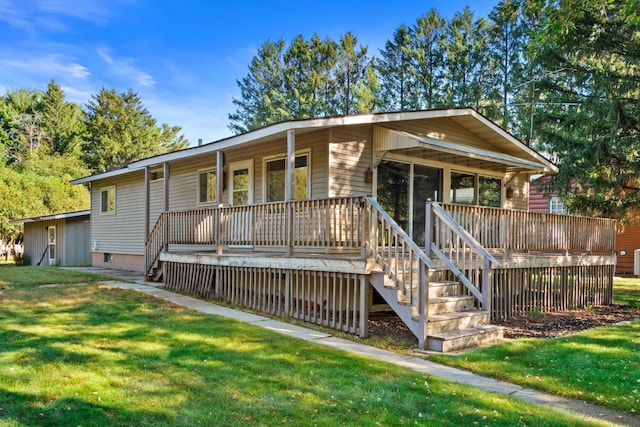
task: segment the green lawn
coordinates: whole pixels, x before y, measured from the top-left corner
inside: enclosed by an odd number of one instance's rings
[[[183,309],[142,294],[95,285],[39,288],[37,283],[92,282],[92,277],[58,269],[0,268],[0,426],[45,425],[93,426],[120,425],[338,425],[585,425],[580,418],[408,371],[391,365],[354,356],[312,343],[296,340],[245,324]],[[41,281],[35,277],[44,271]]]
[[[530,387],[586,401],[632,413],[640,413],[640,319],[631,323],[593,329],[567,337],[548,339],[520,339],[487,348],[471,351],[457,356],[433,355],[432,360]],[[614,301],[640,308],[640,279],[615,279],[614,286]]]

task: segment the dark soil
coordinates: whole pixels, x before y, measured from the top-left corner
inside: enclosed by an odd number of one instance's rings
[[[640,309],[620,304],[614,304],[607,306],[598,306],[587,309],[575,310],[526,316],[495,323],[505,327],[504,334],[505,338],[517,338],[524,337],[547,338],[563,336],[596,327],[616,324],[640,319]]]
[[[614,304],[607,306],[598,306],[587,309],[574,310],[550,313],[537,313],[504,321],[498,321],[493,323],[504,327],[504,338],[523,338],[527,337],[542,338],[547,338],[563,336],[596,327],[616,324],[640,319],[640,309],[631,307],[627,305]],[[392,313],[377,313],[371,315],[369,323],[369,332],[372,337],[390,340],[396,342],[413,342],[417,344],[417,340],[400,319]]]

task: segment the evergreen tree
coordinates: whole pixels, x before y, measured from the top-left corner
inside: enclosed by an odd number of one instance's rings
[[[513,102],[513,87],[521,83],[523,78],[526,40],[521,11],[520,0],[501,0],[488,16],[490,20],[488,45],[490,49],[490,59],[495,71],[491,76],[488,91],[485,95],[490,103],[488,116],[501,123],[503,128],[511,129],[511,119],[514,109],[509,107]]]
[[[80,155],[82,142],[86,136],[86,129],[83,122],[83,115],[82,110],[77,104],[66,101],[64,93],[61,87],[52,79],[42,97],[42,124],[47,134],[46,138],[48,147],[51,154],[56,153],[61,155],[68,154]]]
[[[445,52],[446,81],[445,86],[445,101],[448,106],[464,107],[469,106],[482,110],[485,98],[484,94],[489,84],[488,78],[491,73],[487,50],[487,22],[482,18],[475,20],[472,12],[468,6],[461,12],[456,13],[451,21],[447,24],[443,41],[443,45]]]
[[[443,67],[444,53],[442,47],[443,30],[446,22],[434,8],[427,14],[419,17],[410,32],[410,53],[411,66],[409,70],[413,79],[416,83],[416,94],[418,101],[415,107],[422,109],[431,109],[443,106],[442,96],[443,80]]]
[[[236,107],[236,111],[228,115],[230,123],[228,128],[236,133],[246,132],[272,123],[293,118],[287,108],[287,101],[285,92],[284,62],[283,58],[285,45],[283,38],[275,42],[267,40],[258,51],[256,56],[252,60],[249,67],[249,73],[241,80],[237,81],[241,93],[240,98],[234,98],[233,103]]]
[[[381,101],[383,110],[388,111],[402,111],[420,108],[417,104],[415,87],[412,74],[409,70],[411,59],[411,38],[408,27],[402,25],[395,30],[391,40],[387,41],[384,49],[379,52],[381,56],[377,64],[378,71],[380,76],[381,86]]]
[[[102,172],[111,168],[120,167],[139,159],[188,147],[188,143],[182,135],[178,136],[181,128],[164,124],[157,126],[157,122],[143,105],[137,93],[130,90],[119,95],[113,90],[107,90],[103,88],[97,95],[93,95],[86,108],[85,122],[90,137],[84,146],[84,156],[87,166],[95,172]]]
[[[539,60],[549,70],[557,70],[539,81],[541,104],[537,112],[536,126],[541,143],[540,147],[558,159],[560,170],[556,181],[570,208],[575,213],[592,214],[627,219],[640,209],[640,52],[640,21],[637,10],[631,11],[634,1],[605,2],[593,0],[583,0],[579,6],[573,3],[550,3],[545,10],[544,31],[539,33],[534,48],[540,52]]]
[[[336,88],[335,110],[336,114],[345,115],[369,111],[361,111],[357,108],[366,108],[374,104],[372,99],[375,87],[375,81],[372,81],[373,76],[367,74],[367,68],[370,63],[367,54],[368,48],[358,44],[358,39],[350,30],[340,38],[337,51],[337,58],[334,75]],[[363,99],[358,99],[358,95],[363,97]]]

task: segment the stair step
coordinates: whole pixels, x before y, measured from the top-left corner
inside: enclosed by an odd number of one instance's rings
[[[459,282],[453,281],[434,281],[429,283],[429,298],[435,298],[445,296],[451,296],[455,295],[459,293]]]
[[[428,302],[428,311],[429,315],[433,315],[445,313],[468,311],[473,309],[475,300],[473,296],[459,295],[449,296],[430,298]]]
[[[487,325],[479,327],[463,329],[459,331],[452,331],[444,333],[431,335],[427,336],[427,348],[432,351],[447,352],[494,343],[503,339],[503,327],[492,325]]]
[[[490,315],[489,311],[477,310],[433,315],[429,316],[427,325],[428,331],[428,335],[435,335],[447,332],[479,327],[488,324],[490,320]]]

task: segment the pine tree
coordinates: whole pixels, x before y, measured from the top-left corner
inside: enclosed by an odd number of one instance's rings
[[[614,217],[626,220],[637,214],[640,207],[640,52],[640,22],[637,11],[629,12],[634,0],[608,2],[584,0],[579,7],[569,3],[551,3],[545,10],[544,31],[539,34],[533,47],[539,51],[541,64],[552,72],[539,82],[541,104],[536,113],[536,126],[541,144],[539,148],[544,149],[558,159],[560,170],[556,181],[570,209],[576,213]]]
[[[287,107],[283,57],[285,42],[282,38],[275,42],[267,40],[258,51],[256,56],[252,60],[249,67],[249,72],[242,80],[236,81],[241,93],[240,98],[234,98],[233,103],[236,107],[236,111],[228,115],[230,123],[228,128],[236,133],[240,133],[255,129],[272,123],[293,118]]]
[[[411,65],[409,71],[416,83],[416,95],[418,100],[416,108],[425,109],[431,109],[443,106],[442,94],[443,84],[443,65],[444,53],[442,47],[443,30],[446,22],[434,8],[427,14],[419,17],[410,32],[410,46],[409,50]]]
[[[85,121],[90,137],[84,146],[84,156],[86,164],[95,172],[102,172],[111,168],[120,167],[139,159],[188,147],[188,142],[179,133],[180,127],[163,124],[158,126],[156,121],[142,104],[138,94],[130,90],[119,95],[113,90],[107,90],[103,88],[97,95],[93,95],[86,108]]]
[[[416,92],[412,74],[409,70],[411,59],[411,38],[408,27],[402,25],[395,30],[391,40],[387,41],[383,50],[380,51],[380,58],[377,63],[377,67],[380,78],[381,86],[381,101],[383,110],[388,111],[401,111],[417,109]]]
[[[358,44],[358,39],[350,30],[340,38],[337,49],[337,59],[334,72],[334,78],[336,89],[336,97],[334,103],[336,113],[342,115],[354,114],[361,112],[357,109],[371,104],[371,101],[358,100],[356,93],[364,97],[367,91],[373,92],[372,88],[375,88],[375,82],[371,82],[371,76],[366,76],[367,67],[370,63],[367,54],[368,48]],[[369,83],[363,79],[368,78]]]

